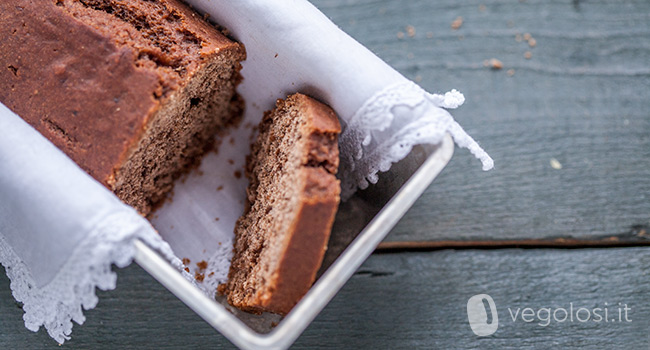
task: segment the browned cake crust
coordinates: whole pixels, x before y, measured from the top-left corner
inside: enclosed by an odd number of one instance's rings
[[[338,168],[338,137],[340,125],[334,112],[323,104],[302,94],[294,94],[283,100],[278,100],[274,110],[266,113],[260,125],[260,133],[252,147],[252,153],[247,159],[247,176],[250,182],[247,192],[249,204],[245,213],[237,222],[235,229],[236,241],[228,282],[220,287],[220,292],[228,295],[228,301],[233,305],[244,310],[255,312],[266,311],[285,314],[302,298],[312,285],[325,253],[331,229],[339,202],[340,185],[335,176]]]
[[[0,8],[0,100],[61,149],[86,171],[144,214],[171,189],[174,177],[204,152],[218,129],[235,121],[240,113],[235,87],[239,80],[240,61],[246,57],[243,46],[228,39],[185,5],[177,0],[1,0]]]

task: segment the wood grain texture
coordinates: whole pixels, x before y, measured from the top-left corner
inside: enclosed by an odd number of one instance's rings
[[[367,261],[292,347],[298,349],[344,349],[365,348],[388,349],[439,349],[604,348],[649,349],[650,307],[646,300],[650,292],[650,248],[616,248],[609,249],[552,250],[546,249],[520,250],[516,249],[444,251],[391,254],[375,254]],[[136,265],[119,271],[118,288],[111,292],[100,292],[100,301],[97,309],[87,312],[87,324],[74,327],[73,339],[61,347],[71,349],[208,349],[233,348],[231,344]],[[23,327],[21,320],[22,311],[17,307],[9,291],[7,278],[3,275],[0,280],[0,347],[8,349],[55,349],[60,347],[42,331],[35,335]],[[545,328],[540,321],[524,322],[519,314],[515,322],[508,312],[529,307],[536,311],[542,308],[569,308],[572,302],[575,310],[582,307],[592,310],[609,304],[609,320],[616,318],[616,322],[551,322]],[[466,305],[470,296],[486,292],[495,300],[500,326],[494,335],[481,338],[472,333],[467,320]],[[618,322],[618,303],[627,304],[629,321]]]
[[[423,348],[493,349],[514,348],[649,348],[650,308],[646,300],[650,290],[650,248],[454,250],[403,252],[402,241],[420,248],[505,244],[557,246],[557,242],[569,241],[571,246],[646,244],[650,230],[650,56],[650,1],[591,2],[573,1],[478,1],[316,0],[312,1],[350,34],[431,92],[442,92],[455,88],[465,93],[468,102],[454,113],[458,121],[487,149],[496,161],[496,170],[483,174],[477,161],[464,150],[457,150],[450,164],[387,238],[386,247],[400,252],[373,255],[296,342],[294,349],[359,348],[402,349]],[[74,327],[73,339],[60,348],[78,349],[122,349],[233,348],[231,344],[136,265],[119,271],[118,290],[101,293],[98,308],[86,312],[87,324]],[[605,302],[615,306],[618,302],[630,305],[632,322],[590,323],[552,323],[544,328],[535,322],[511,321],[506,308],[568,307],[569,303],[588,308],[603,306]],[[23,327],[21,310],[10,295],[8,279],[0,273],[0,349],[59,349],[43,330],[35,335]],[[488,292],[497,304],[501,325],[495,336],[479,338],[469,330],[465,308],[468,297]],[[536,40],[535,48],[514,40],[516,34],[530,33]],[[501,59],[504,69],[492,70],[483,66],[484,59]],[[450,22],[462,15],[464,24],[454,32]],[[563,166],[559,170],[550,166],[553,157]]]
[[[495,241],[570,238],[579,240],[610,239],[648,243],[648,237],[639,235],[650,223],[650,18],[650,3],[646,1],[627,1],[614,3],[567,1],[428,1],[325,0],[314,2],[339,25],[408,77],[414,79],[431,92],[442,92],[457,88],[466,95],[467,103],[453,113],[457,120],[495,159],[495,170],[485,173],[467,151],[457,150],[450,164],[387,238],[388,241]],[[482,61],[496,58],[504,63],[501,71],[484,67]],[[516,35],[530,33],[536,41],[535,48],[516,40]],[[458,30],[451,30],[451,22],[460,15],[464,22]],[[559,170],[550,166],[551,158],[563,165]],[[407,26],[414,27],[415,35],[410,38]],[[532,53],[530,60],[524,57],[526,50]]]

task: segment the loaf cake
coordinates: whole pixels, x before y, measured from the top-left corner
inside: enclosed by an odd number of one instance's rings
[[[294,94],[283,100],[278,100],[275,109],[265,114],[259,128],[259,134],[247,159],[246,174],[250,182],[247,192],[248,205],[245,212],[236,223],[234,252],[227,282],[219,287],[219,292],[226,294],[229,303],[241,309],[257,313],[264,311],[285,314],[299,301],[312,285],[324,255],[339,201],[340,185],[335,175],[339,164],[338,137],[340,125],[334,112],[327,106],[303,94]]]
[[[234,90],[240,79],[240,61],[246,58],[243,46],[229,39],[184,4],[176,0],[1,0],[0,9],[0,101],[24,119],[68,155],[82,168],[143,214],[149,213],[153,205],[160,201],[171,188],[175,178],[208,148],[218,130],[236,122],[241,114],[241,102]]]

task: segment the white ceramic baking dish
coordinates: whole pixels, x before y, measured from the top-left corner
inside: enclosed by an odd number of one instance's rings
[[[229,306],[222,297],[211,299],[188,281],[166,261],[142,242],[136,241],[136,262],[213,327],[242,349],[286,349],[292,344],[367,258],[445,166],[452,156],[455,146],[448,134],[439,145],[417,145],[406,158],[393,166],[388,172],[380,174],[379,182],[365,190],[357,192],[351,199],[341,204],[335,221],[327,254],[317,280],[310,290],[284,319],[272,314],[255,315],[239,311]]]

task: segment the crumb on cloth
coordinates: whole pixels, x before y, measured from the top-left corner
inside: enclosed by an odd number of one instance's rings
[[[195,274],[195,279],[199,282],[203,282],[203,281],[205,277],[205,275],[201,273],[197,272]]]

